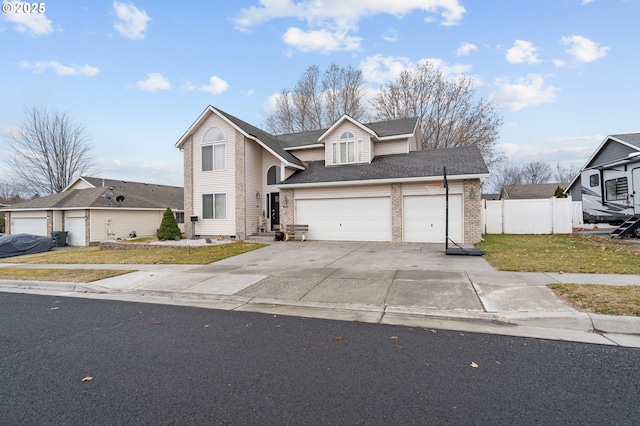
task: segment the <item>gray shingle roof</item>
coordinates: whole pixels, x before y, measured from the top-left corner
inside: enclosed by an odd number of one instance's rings
[[[301,161],[288,152],[284,150],[280,143],[278,141],[276,137],[240,119],[217,108],[212,107],[235,125],[246,133],[257,138],[284,159],[292,164],[301,165]]]
[[[102,178],[82,177],[97,188],[74,189],[44,197],[37,198],[12,205],[10,210],[19,209],[51,209],[74,208],[103,208],[107,207],[122,208],[140,208],[163,209],[170,207],[177,210],[184,210],[184,189],[179,187],[104,179],[106,186],[102,187]],[[124,201],[119,203],[115,200],[108,200],[103,196],[108,192],[113,188],[114,197],[121,195],[125,197]]]
[[[611,137],[618,139],[622,141],[638,147],[640,148],[640,133],[630,133],[628,134],[623,134],[611,135]]]
[[[281,183],[282,186],[297,184],[326,183],[373,180],[430,177],[443,176],[443,167],[446,166],[448,177],[453,178],[457,175],[477,175],[488,174],[487,167],[478,148],[474,146],[418,151],[413,151],[406,154],[395,154],[375,157],[370,164],[355,164],[326,167],[324,161],[309,162],[308,167],[302,171],[298,171]]]
[[[375,132],[378,137],[382,138],[397,135],[405,135],[413,133],[417,122],[417,118],[407,118],[403,119],[366,123],[362,124]],[[277,141],[285,148],[300,147],[310,145],[319,144],[318,138],[329,129],[317,130],[288,134],[284,134],[276,136]]]

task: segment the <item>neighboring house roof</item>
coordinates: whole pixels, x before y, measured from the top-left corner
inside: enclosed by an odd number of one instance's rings
[[[569,184],[565,182],[563,183],[526,184],[512,185],[504,186],[501,190],[499,197],[501,199],[535,199],[550,198],[554,196],[557,188],[559,187],[563,189],[567,188]]]
[[[150,209],[165,209],[169,207],[176,210],[184,210],[184,189],[179,187],[88,177],[82,177],[82,179],[97,187],[81,189],[71,189],[49,196],[36,198],[12,205],[9,210],[63,209],[74,208],[111,208]],[[113,199],[109,200],[104,195],[113,191]],[[124,201],[120,202],[116,201],[116,196],[124,196]],[[101,186],[103,181],[105,185]]]
[[[306,186],[319,185],[359,184],[386,181],[426,180],[424,178],[433,178],[428,180],[441,180],[443,176],[443,167],[446,167],[448,178],[476,178],[490,176],[487,167],[478,148],[474,146],[418,151],[413,151],[406,154],[394,154],[374,157],[371,163],[354,164],[325,167],[325,161],[311,161],[305,170],[296,172],[278,186],[285,187],[296,185]]]

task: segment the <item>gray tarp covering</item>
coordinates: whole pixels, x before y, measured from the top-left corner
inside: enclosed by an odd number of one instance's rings
[[[16,234],[10,235],[0,234],[0,258],[4,258],[21,255],[45,252],[53,248],[54,244],[51,237],[26,234]]]

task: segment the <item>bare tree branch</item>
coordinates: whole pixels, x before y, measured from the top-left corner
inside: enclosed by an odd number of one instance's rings
[[[51,111],[43,108],[33,107],[25,111],[26,116],[20,129],[9,135],[6,141],[12,152],[9,164],[12,169],[12,173],[34,193],[42,195],[49,195],[59,192],[71,183],[73,179],[89,171],[94,163],[91,154],[92,149],[84,127],[74,122],[67,112]]]

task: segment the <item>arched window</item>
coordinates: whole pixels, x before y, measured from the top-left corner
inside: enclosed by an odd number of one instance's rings
[[[208,130],[203,137],[203,144],[223,141],[227,140],[224,132],[221,128],[217,127],[213,127]]]
[[[267,173],[267,185],[275,185],[280,183],[281,182],[280,175],[280,166],[275,165],[277,166],[274,166],[270,167]]]
[[[226,136],[223,130],[218,127],[211,127],[204,135],[202,141],[202,171],[222,170],[226,169]]]
[[[340,139],[354,139],[354,136],[352,132],[346,131],[341,134]]]

